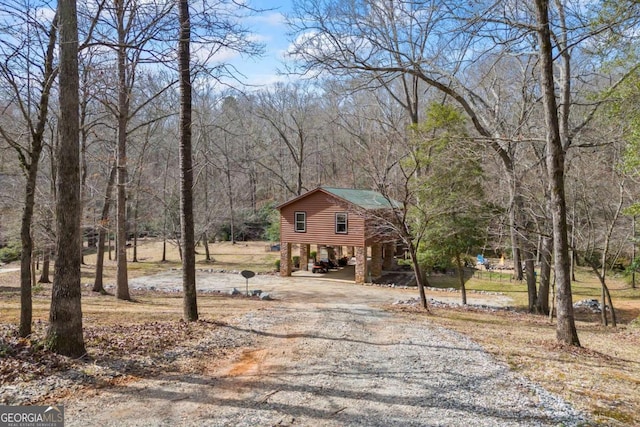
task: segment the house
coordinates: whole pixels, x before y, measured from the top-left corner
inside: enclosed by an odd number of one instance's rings
[[[382,270],[391,267],[395,250],[396,239],[390,227],[386,226],[384,218],[388,218],[392,208],[401,206],[398,202],[388,199],[377,191],[326,187],[319,187],[278,206],[280,213],[281,258],[280,271],[282,276],[290,276],[292,271],[292,245],[297,244],[300,248],[300,268],[307,270],[311,245],[316,245],[320,248],[326,247],[330,258],[334,253],[339,257],[345,255],[349,258],[355,255],[355,282],[363,283],[370,278],[376,278],[382,274]],[[371,264],[367,266],[367,257],[370,250]]]

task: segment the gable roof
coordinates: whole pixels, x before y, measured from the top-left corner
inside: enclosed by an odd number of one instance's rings
[[[386,209],[394,207],[401,207],[400,203],[394,200],[389,201],[385,196],[378,192],[373,190],[369,190],[342,188],[327,187],[322,186],[317,188],[284,203],[275,208],[280,209],[286,206],[319,191],[326,193],[343,200],[349,203],[364,209]]]

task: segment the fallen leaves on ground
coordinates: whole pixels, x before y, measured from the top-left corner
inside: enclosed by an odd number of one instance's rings
[[[0,325],[0,384],[4,392],[0,392],[0,404],[33,404],[55,393],[60,394],[70,387],[114,385],[121,381],[123,376],[153,376],[163,372],[179,370],[175,362],[183,356],[192,357],[196,354],[205,354],[230,347],[229,343],[207,341],[205,345],[197,345],[220,325],[209,321],[188,322],[178,321],[164,321],[129,324],[85,327],[84,334],[87,356],[77,359],[61,356],[46,349],[46,330],[43,322],[36,322],[33,334],[28,338],[18,338],[16,326]],[[38,386],[45,383],[50,384],[47,388]]]

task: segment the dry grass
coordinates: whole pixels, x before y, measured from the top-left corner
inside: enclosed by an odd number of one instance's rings
[[[106,324],[121,322],[123,318],[132,319],[139,322],[181,319],[182,313],[182,296],[178,295],[132,292],[133,303],[97,295],[87,290],[87,286],[94,284],[96,255],[90,253],[84,257],[85,264],[82,268],[82,282],[85,287],[83,294],[83,316],[85,325],[91,325],[94,320],[99,323]],[[205,261],[204,248],[198,247],[197,268],[211,268],[221,270],[236,270],[249,269],[259,272],[273,270],[275,261],[279,256],[279,252],[268,252],[266,242],[245,242],[234,244],[223,242],[210,246],[213,261]],[[171,243],[167,245],[167,262],[162,262],[162,242],[150,239],[140,241],[138,248],[138,262],[128,262],[128,277],[133,278],[162,272],[181,266],[177,247]],[[19,316],[19,271],[0,274],[0,323],[15,323]],[[240,311],[241,300],[231,304],[227,299],[222,303],[218,297],[202,296],[198,298],[199,312],[206,316],[209,312],[218,316],[221,312]],[[44,321],[48,319],[51,285],[44,284],[34,287],[33,306],[33,319]],[[104,278],[105,285],[115,283],[116,266],[115,260],[109,260],[105,255]],[[128,248],[128,259],[132,259],[133,249]],[[16,264],[4,267],[20,267]]]
[[[594,323],[578,322],[579,335],[583,348],[564,347],[557,344],[555,337],[555,326],[542,318],[530,315],[507,313],[487,313],[450,310],[435,310],[433,321],[469,336],[513,369],[550,390],[561,395],[582,409],[592,414],[605,425],[639,425],[640,416],[640,328],[621,327],[615,330],[604,328]]]
[[[83,326],[114,325],[120,324],[125,320],[132,323],[177,321],[183,317],[182,304],[183,300],[181,294],[171,294],[135,291],[131,291],[132,301],[119,300],[110,295],[101,295],[85,289],[82,295]],[[200,294],[198,298],[198,308],[201,318],[216,319],[239,314],[251,308],[251,304],[241,298],[230,298],[213,294]],[[7,324],[15,324],[20,315],[19,311],[20,301],[18,290],[10,292],[0,292],[0,323]],[[51,285],[43,285],[33,297],[33,322],[48,322],[51,294]]]
[[[619,324],[617,328],[600,326],[600,316],[581,309],[575,312],[581,348],[560,346],[556,339],[555,324],[546,317],[526,314],[527,298],[526,285],[497,274],[490,277],[485,273],[468,281],[466,289],[494,291],[511,296],[519,312],[501,312],[491,313],[482,311],[447,309],[434,309],[431,318],[434,322],[468,336],[511,367],[549,390],[561,395],[578,407],[592,414],[603,425],[640,425],[640,289],[632,289],[623,278],[613,276],[606,279],[612,295]],[[572,287],[573,300],[598,299],[600,295],[600,284],[589,270],[580,270]],[[457,287],[454,278],[443,276],[432,280],[433,285],[441,287]]]
[[[599,316],[582,312],[577,313],[577,326],[582,348],[562,346],[557,343],[554,323],[549,322],[548,318],[517,312],[492,312],[455,309],[435,309],[430,317],[433,322],[457,331],[471,338],[512,368],[551,391],[559,394],[578,407],[593,415],[602,425],[640,425],[640,325],[624,324],[615,329],[598,325]],[[639,305],[637,301],[620,304],[631,308],[626,311],[637,313]],[[422,312],[409,308],[413,315]]]
[[[269,245],[265,242],[241,242],[234,244],[226,241],[210,245],[211,262],[206,260],[204,247],[200,246],[196,248],[196,263],[198,268],[210,268],[222,270],[235,270],[250,269],[257,272],[272,271],[275,267],[275,262],[279,257],[279,252],[272,252],[266,251]],[[136,277],[165,271],[171,268],[180,268],[181,264],[177,246],[171,242],[167,243],[166,261],[162,263],[162,253],[163,247],[162,242],[154,239],[142,239],[138,241],[137,254],[138,262],[129,262],[128,267],[129,277]],[[84,257],[86,265],[83,270],[88,277],[93,277],[93,272],[97,256],[89,254]],[[115,261],[106,259],[105,264],[105,281],[113,279],[115,271]],[[129,247],[127,251],[129,260],[133,259],[133,249]]]

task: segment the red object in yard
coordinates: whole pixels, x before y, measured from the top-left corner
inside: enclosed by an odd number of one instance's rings
[[[329,269],[329,267],[326,263],[322,261],[317,261],[319,262],[315,262],[312,268],[312,273],[327,273]]]

